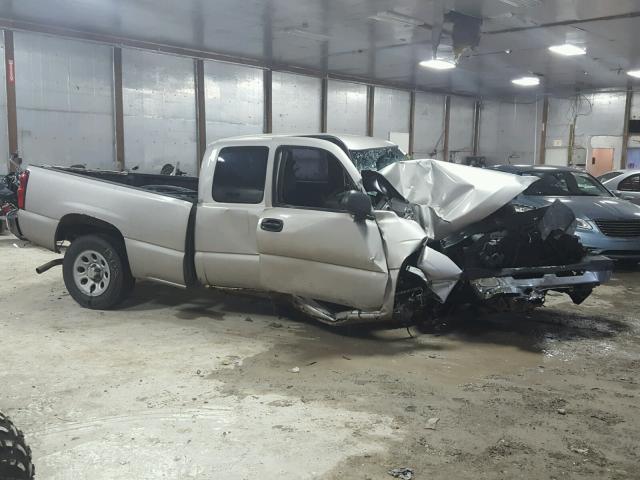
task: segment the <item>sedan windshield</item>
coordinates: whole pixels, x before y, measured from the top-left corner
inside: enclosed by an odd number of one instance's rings
[[[351,150],[350,152],[352,160],[355,165],[360,171],[365,170],[379,170],[390,164],[407,159],[405,154],[396,146],[392,146],[388,147],[377,148],[358,150]]]
[[[540,180],[532,184],[524,193],[525,195],[540,196],[612,196],[610,192],[593,177],[587,173],[559,170],[561,171],[531,171],[521,173],[524,175],[530,175],[540,177]]]

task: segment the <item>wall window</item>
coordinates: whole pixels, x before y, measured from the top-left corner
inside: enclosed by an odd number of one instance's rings
[[[338,159],[329,152],[323,149],[291,146],[279,148],[277,156],[277,184],[274,204],[293,207],[332,210],[343,210],[341,203],[345,193],[355,189],[351,179]]]
[[[263,200],[269,149],[266,147],[233,147],[223,148],[218,156],[214,173],[212,193],[214,201],[224,203],[258,204]]]

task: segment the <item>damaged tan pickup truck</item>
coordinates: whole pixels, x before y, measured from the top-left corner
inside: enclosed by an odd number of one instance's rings
[[[157,281],[180,287],[205,286],[269,293],[291,301],[298,309],[328,324],[387,321],[401,325],[432,320],[447,313],[453,306],[469,304],[495,309],[523,309],[542,305],[547,291],[565,292],[578,304],[611,275],[611,262],[603,257],[588,256],[573,233],[576,218],[561,202],[542,209],[525,211],[512,200],[537,179],[432,160],[407,160],[394,144],[366,137],[323,135],[295,136],[269,135],[224,139],[209,146],[198,178],[32,166],[20,177],[19,208],[7,220],[13,233],[54,251],[65,251],[64,258],[40,267],[40,272],[62,262],[65,285],[73,298],[85,308],[104,309],[115,307],[132,291],[136,279]]]

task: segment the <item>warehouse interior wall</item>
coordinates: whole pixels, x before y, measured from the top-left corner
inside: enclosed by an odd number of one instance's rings
[[[141,172],[159,174],[164,164],[171,163],[191,175],[197,175],[195,77],[193,59],[129,49],[123,49],[122,64],[125,157],[129,168],[137,166]]]
[[[334,80],[328,80],[327,105],[327,132],[360,135],[367,135],[367,86],[363,84],[358,84]]]
[[[99,168],[113,169],[115,165],[114,154],[112,49],[108,46],[16,31],[14,35],[15,61],[15,77],[19,151],[25,163],[66,165],[81,164]]]
[[[538,147],[538,135],[539,129],[537,129],[539,101],[526,102],[482,101],[481,106],[479,132],[479,154],[486,157],[487,165],[506,164],[535,164]]]
[[[232,64],[210,61],[204,61],[205,86],[206,138],[209,143],[219,139],[232,136],[258,134],[262,133],[264,129],[264,96],[263,73],[261,69]]]
[[[321,131],[321,79],[313,77],[282,72],[272,72],[272,97],[273,133],[316,133]]]
[[[443,93],[413,92],[328,78],[323,98],[323,78],[275,70],[267,77],[262,68],[204,59],[203,66],[204,129],[207,144],[224,137],[264,133],[268,111],[273,133],[306,133],[322,131],[324,110],[327,132],[366,135],[370,130],[376,137],[410,142],[412,158],[436,158],[457,162],[475,154],[486,157],[488,164],[509,163],[538,163],[540,156],[543,96],[525,103],[504,99],[479,99]],[[18,145],[25,163],[70,165],[81,164],[91,168],[116,169],[114,122],[114,46],[23,31],[14,33]],[[180,169],[194,175],[199,171],[196,66],[195,58],[123,47],[122,64],[125,169],[136,167],[143,172],[158,173],[165,163],[179,164]],[[593,148],[612,145],[616,168],[623,162],[626,92],[598,92],[568,97],[549,97],[544,156],[546,163],[585,165]],[[0,95],[0,150],[8,159],[7,98],[4,87]],[[632,96],[630,118],[640,120],[640,96]],[[270,78],[270,110],[265,103],[265,78]],[[640,135],[629,135],[628,146],[640,147]],[[480,100],[480,111],[476,127],[476,103]],[[8,162],[1,162],[0,172],[6,171]],[[6,78],[4,61],[0,73]]]

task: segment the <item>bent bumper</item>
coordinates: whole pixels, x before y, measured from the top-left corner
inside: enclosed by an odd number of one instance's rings
[[[18,210],[13,210],[6,215],[6,223],[8,228],[11,233],[23,241],[25,239],[20,229],[18,221]]]
[[[507,295],[525,298],[536,298],[547,291],[551,290],[562,291],[570,291],[585,287],[592,288],[607,281],[611,278],[613,265],[611,260],[602,256],[589,256],[582,262],[574,265],[524,268],[512,268],[496,271],[476,270],[467,272],[469,282],[478,297],[483,300],[487,300],[499,295]]]

